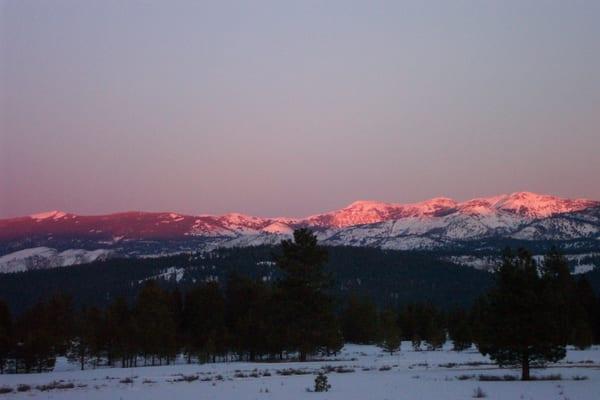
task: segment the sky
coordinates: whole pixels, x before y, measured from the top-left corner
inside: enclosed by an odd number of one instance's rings
[[[57,209],[85,215],[131,210],[174,211],[189,214],[239,212],[262,216],[303,216],[342,207],[356,200],[411,202],[444,195],[459,200],[524,190],[564,196],[600,199],[600,1],[260,1],[62,1],[0,0],[0,218]]]

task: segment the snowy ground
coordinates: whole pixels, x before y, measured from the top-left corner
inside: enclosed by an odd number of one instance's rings
[[[333,360],[299,363],[295,362],[275,363],[245,363],[240,362],[194,365],[179,365],[125,369],[117,368],[80,371],[69,369],[74,367],[61,364],[53,373],[18,375],[0,375],[0,387],[12,387],[16,392],[0,395],[0,399],[50,398],[55,399],[178,399],[328,399],[335,400],[360,399],[470,399],[479,386],[489,399],[531,399],[552,400],[600,399],[600,346],[582,352],[570,349],[565,360],[546,369],[532,371],[535,376],[562,375],[562,380],[525,382],[515,381],[478,381],[480,374],[498,376],[511,375],[518,376],[518,370],[499,369],[474,350],[457,353],[449,350],[449,345],[440,351],[413,351],[409,343],[403,343],[403,351],[393,356],[383,354],[377,347],[349,345]],[[329,368],[328,378],[332,388],[326,393],[308,392],[313,388],[316,371]],[[71,388],[41,391],[35,387],[55,381],[75,385]],[[29,391],[20,393],[15,390],[20,383],[32,386]],[[283,370],[303,371],[303,375],[282,375]],[[339,368],[337,372],[330,369]]]

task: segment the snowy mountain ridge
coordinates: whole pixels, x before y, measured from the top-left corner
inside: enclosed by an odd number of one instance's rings
[[[30,248],[41,247],[64,250],[84,248],[88,250],[110,249],[112,253],[129,256],[208,250],[219,247],[236,247],[278,243],[282,238],[289,237],[295,228],[306,227],[314,230],[324,245],[372,246],[387,249],[412,250],[457,249],[467,243],[490,240],[507,240],[564,242],[573,247],[582,243],[591,251],[600,250],[600,202],[586,199],[568,199],[528,192],[519,192],[509,194],[458,202],[452,199],[441,197],[411,204],[398,204],[373,201],[357,201],[341,209],[302,218],[264,218],[235,213],[215,216],[209,215],[194,216],[174,213],[129,212],[95,216],[83,216],[57,211],[16,218],[0,220],[0,256]],[[0,262],[0,271],[20,269],[13,262],[10,267]]]

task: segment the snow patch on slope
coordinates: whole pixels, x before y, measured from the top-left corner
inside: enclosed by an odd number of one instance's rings
[[[107,249],[86,250],[82,249],[71,249],[60,252],[55,249],[46,247],[35,247],[14,252],[0,257],[0,273],[7,273],[20,272],[32,270],[53,268],[72,265],[88,263],[94,261],[108,258],[113,252]]]

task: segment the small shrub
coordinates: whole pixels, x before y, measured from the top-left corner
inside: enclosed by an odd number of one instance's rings
[[[453,368],[457,366],[459,364],[452,362],[448,362],[450,363],[440,364],[439,363],[439,367],[446,368]]]
[[[531,375],[531,380],[536,381],[558,381],[562,380],[562,375],[560,374],[550,374],[552,375],[532,376]]]
[[[316,392],[327,392],[331,387],[330,383],[329,385],[328,383],[328,379],[326,375],[322,372],[319,372],[315,379],[315,383],[314,390]]]
[[[11,387],[7,386],[1,386],[0,389],[0,394],[5,394],[14,392],[13,391],[13,389]]]
[[[47,391],[55,388],[55,386],[51,383],[49,384],[41,385],[37,385],[36,388],[37,390],[42,391]]]
[[[473,392],[473,398],[486,398],[487,396],[485,392],[480,388],[482,387],[477,387]]]
[[[475,361],[471,361],[463,364],[461,365],[470,366],[479,366],[488,365],[492,365],[492,363],[488,362]]]
[[[17,387],[17,391],[20,392],[27,392],[31,390],[31,386],[27,384],[19,384]]]
[[[478,376],[478,380],[481,381],[514,381],[518,380],[518,377],[511,375],[496,376],[494,375],[484,375],[482,374]]]
[[[475,379],[474,378],[476,377],[473,375],[460,375],[455,378],[460,381]]]
[[[195,381],[199,379],[199,376],[197,375],[182,375],[181,377],[174,380],[176,382],[191,382]]]
[[[74,383],[58,383],[60,384],[56,385],[56,389],[73,389],[75,387]]]
[[[337,367],[332,370],[337,373],[352,373],[356,371],[352,368],[341,366]]]
[[[384,365],[379,368],[379,371],[388,371],[392,369],[392,367],[388,365]]]
[[[72,383],[65,383],[62,381],[53,381],[53,382],[43,385],[39,385],[35,387],[40,391],[46,391],[58,389],[72,389],[76,386]]]
[[[575,381],[579,381],[586,380],[588,379],[588,376],[585,376],[575,375],[571,378]]]
[[[122,379],[121,378],[120,383],[125,384],[132,384],[134,381],[131,377],[127,377],[127,378]]]
[[[311,373],[311,372],[304,370],[291,368],[287,368],[287,369],[278,370],[276,374],[284,376],[297,375],[306,375]]]
[[[157,382],[149,379],[144,379],[142,383],[145,384],[152,384]]]

